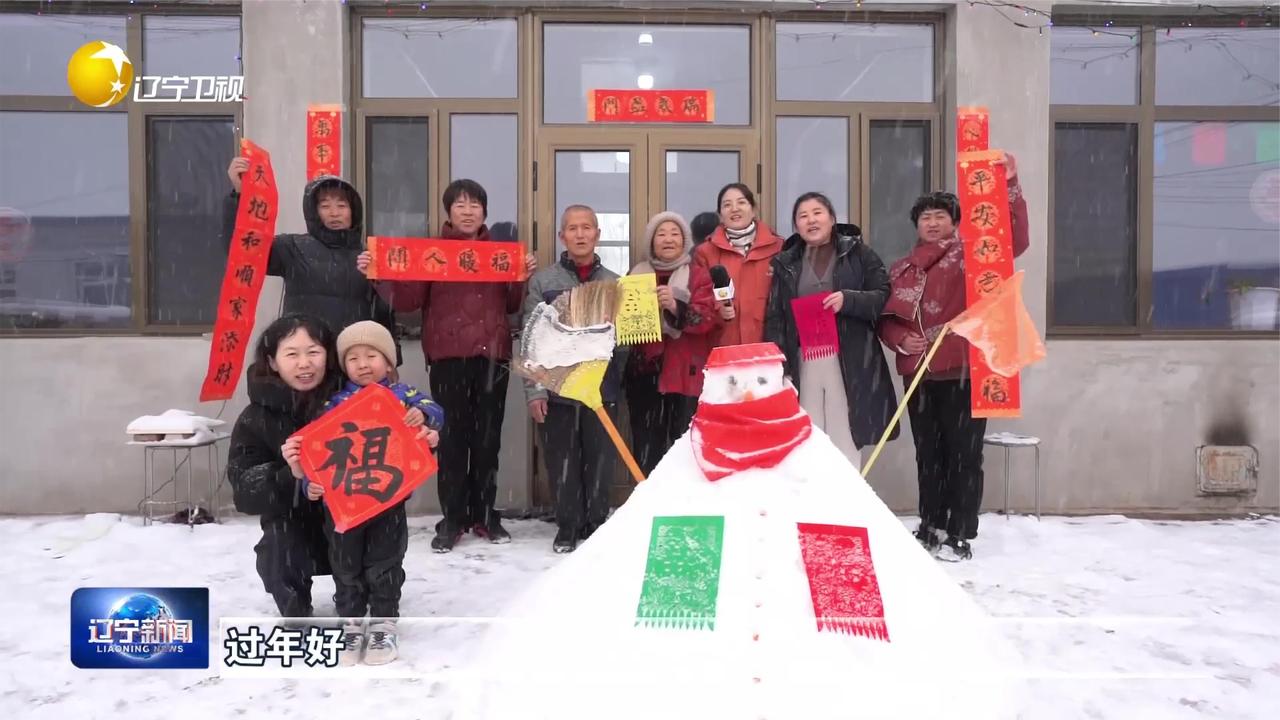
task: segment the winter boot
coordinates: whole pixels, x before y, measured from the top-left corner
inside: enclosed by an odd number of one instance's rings
[[[968,541],[952,536],[948,536],[946,540],[939,549],[936,556],[938,559],[950,562],[957,562],[972,558],[972,551]]]
[[[511,537],[509,533],[502,525],[500,521],[500,514],[495,510],[488,512],[488,520],[484,523],[478,523],[473,526],[473,531],[477,537],[483,538],[494,544],[505,544],[511,542]]]
[[[382,665],[394,661],[398,656],[397,623],[393,620],[370,623],[367,644],[364,656],[364,663],[368,665]]]
[[[359,663],[365,642],[365,634],[362,622],[357,620],[345,622],[342,628],[342,647],[339,653],[339,665],[346,667],[353,666]]]
[[[914,535],[916,539],[924,548],[924,549],[932,554],[937,552],[941,542],[938,532],[929,525],[922,523]]]
[[[575,529],[567,527],[561,526],[557,533],[553,542],[553,551],[560,554],[572,552],[575,548],[577,543],[577,533]]]
[[[460,540],[465,531],[461,528],[456,526],[448,520],[443,519],[436,524],[436,534],[431,543],[431,548],[437,553],[446,553],[451,552],[456,543]]]

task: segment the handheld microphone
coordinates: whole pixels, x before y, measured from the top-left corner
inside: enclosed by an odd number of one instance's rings
[[[730,304],[734,297],[735,292],[733,283],[726,268],[722,265],[715,265],[710,267],[709,271],[714,287],[714,293],[716,300],[726,305]]]

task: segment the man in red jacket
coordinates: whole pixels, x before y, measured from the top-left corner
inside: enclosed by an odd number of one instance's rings
[[[879,337],[896,355],[897,369],[908,385],[917,371],[927,373],[909,402],[908,409],[916,450],[921,524],[916,537],[927,549],[936,550],[940,559],[955,561],[972,557],[969,541],[976,537],[983,490],[983,442],[987,420],[971,416],[967,341],[956,334],[947,334],[927,368],[920,368],[923,357],[943,326],[966,308],[966,299],[962,241],[955,232],[961,210],[957,197],[951,193],[937,192],[919,197],[910,214],[919,239],[913,251],[890,267],[891,293],[878,326]],[[1027,210],[1017,178],[1014,158],[1005,154],[1014,257],[1020,256],[1029,246]]]
[[[496,544],[511,541],[495,508],[498,463],[512,345],[508,314],[520,312],[525,292],[525,283],[385,281],[376,283],[377,292],[399,312],[422,311],[422,346],[430,369],[431,392],[450,420],[440,436],[438,487],[444,518],[436,525],[436,535],[431,544],[435,552],[449,552],[468,529]],[[443,193],[443,206],[449,219],[442,225],[440,238],[488,241],[486,190],[472,179],[454,180]],[[524,258],[527,274],[536,270],[536,258],[531,253]],[[361,257],[361,270],[366,269],[370,260],[366,251]]]

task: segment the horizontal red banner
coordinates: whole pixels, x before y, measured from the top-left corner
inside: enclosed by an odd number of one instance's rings
[[[393,238],[370,236],[366,244],[373,258],[368,275],[369,279],[382,280],[465,282],[519,282],[525,279],[524,249],[519,243],[511,242],[451,240],[428,238]]]
[[[637,123],[705,123],[714,122],[714,92],[710,90],[624,90],[599,89],[588,91],[588,122]]]

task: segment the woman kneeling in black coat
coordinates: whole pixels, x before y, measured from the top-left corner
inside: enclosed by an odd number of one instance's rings
[[[282,617],[308,617],[312,614],[311,577],[329,574],[323,502],[307,500],[298,459],[301,446],[288,438],[321,414],[325,403],[338,389],[342,379],[333,334],[323,321],[307,315],[295,314],[280,318],[267,327],[258,342],[246,377],[250,403],[238,418],[230,441],[228,473],[236,508],[243,513],[260,515],[263,536],[256,546],[257,569],[266,590],[274,598]]]

